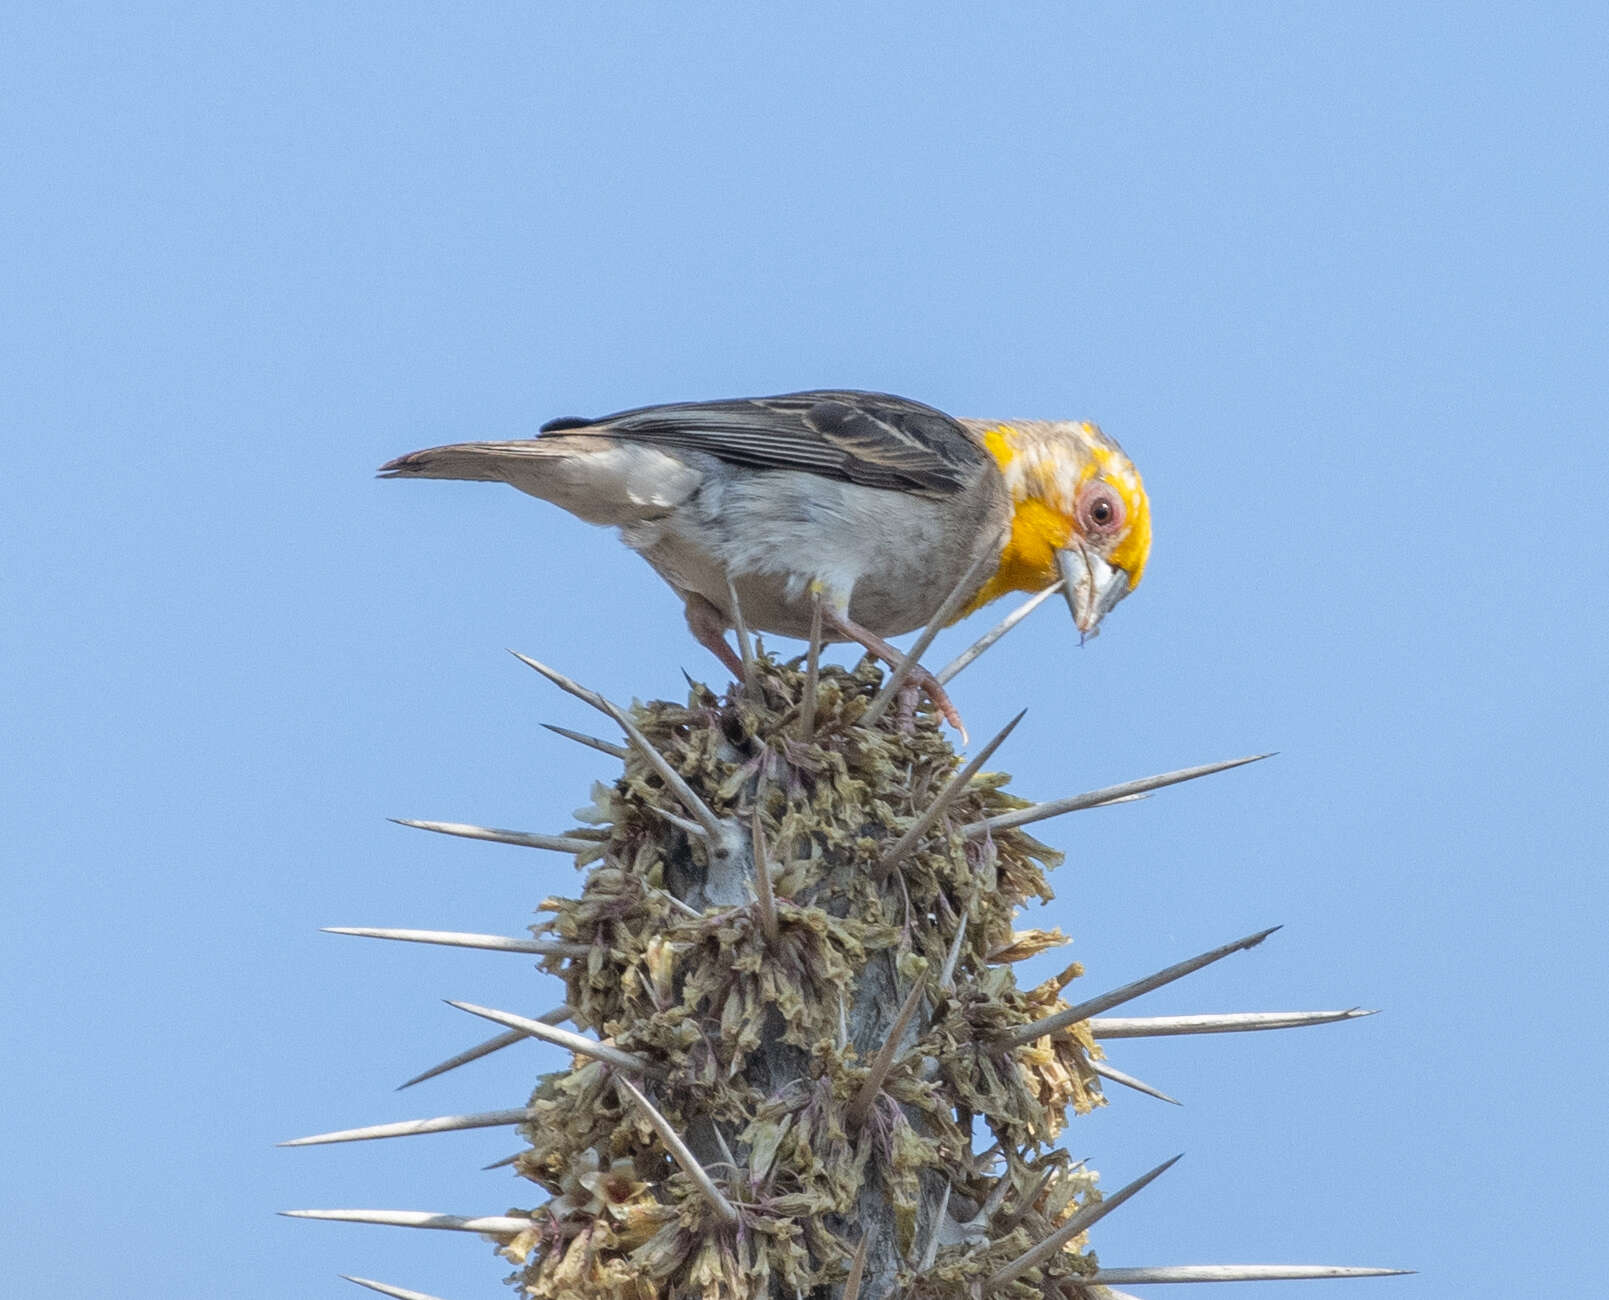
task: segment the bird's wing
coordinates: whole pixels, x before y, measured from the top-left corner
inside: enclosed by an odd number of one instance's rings
[[[894,489],[935,497],[954,494],[970,484],[988,460],[987,453],[958,421],[933,408],[897,396],[855,391],[812,391],[771,397],[677,404],[635,409],[593,420],[570,418],[549,421],[542,433],[587,432],[625,441],[704,452],[732,463],[759,468],[807,471],[867,486]]]

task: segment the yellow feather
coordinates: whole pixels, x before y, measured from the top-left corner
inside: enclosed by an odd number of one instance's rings
[[[1082,463],[1071,464],[1051,446],[1024,445],[1025,432],[1006,423],[983,431],[983,442],[1001,470],[1014,499],[1010,530],[997,570],[964,610],[963,616],[1011,591],[1038,592],[1059,578],[1055,552],[1068,544],[1076,531],[1074,503],[1083,484],[1100,474],[1124,500],[1129,525],[1108,559],[1128,574],[1131,589],[1140,582],[1151,546],[1151,525],[1148,499],[1138,475],[1127,458],[1100,442],[1094,426],[1084,426],[1093,437],[1084,445]]]

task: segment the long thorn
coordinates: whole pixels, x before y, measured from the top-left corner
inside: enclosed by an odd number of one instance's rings
[[[343,1279],[397,1300],[440,1300],[440,1298],[423,1292],[395,1286],[356,1276],[341,1274]]]
[[[1025,716],[1025,709],[1014,717],[957,772],[921,814],[892,846],[873,870],[874,878],[883,876],[903,859],[922,839],[957,797],[965,791],[977,773]]]
[[[936,679],[944,685],[972,663],[1043,602],[1064,588],[1066,580],[1058,578],[1056,582],[1033,596],[1014,610],[936,674]]]
[[[1004,1219],[999,1228],[1000,1234],[1010,1232],[1036,1205],[1055,1174],[1055,1168],[1046,1168],[1041,1172],[1034,1185]],[[999,1209],[1005,1193],[1011,1186],[1009,1176],[1003,1174],[995,1189],[991,1191],[990,1197],[984,1208],[989,1210],[989,1203],[993,1203],[995,1212]],[[989,1225],[989,1218],[980,1213],[976,1221],[986,1229]]]
[[[913,987],[896,1015],[884,1043],[871,1065],[859,1091],[845,1112],[846,1125],[852,1131],[859,1128],[876,1098],[892,1067],[899,1049],[900,1041],[919,1005],[924,991],[922,982],[918,981]]]
[[[396,824],[454,836],[569,853],[576,853],[599,847],[599,841],[575,837],[546,835],[457,823],[390,818]]]
[[[296,1147],[417,1135],[491,1127],[505,1127],[523,1123],[530,1115],[528,1108],[522,1108],[474,1114],[446,1116],[376,1125],[321,1134],[284,1141],[276,1145],[283,1147]]]
[[[1086,1062],[1092,1071],[1102,1078],[1171,1104],[1182,1105],[1178,1100],[1141,1080],[1117,1069],[1104,1062],[1091,1059]]]
[[[468,1217],[434,1212],[370,1209],[305,1210],[279,1211],[282,1216],[307,1219],[482,1233],[497,1236],[511,1236],[532,1228],[534,1220],[527,1217],[503,1216],[480,1216]]]
[[[617,1075],[614,1079],[616,1086],[627,1094],[637,1104],[676,1162],[693,1181],[723,1223],[737,1223],[738,1213],[663,1114],[650,1102],[648,1098],[625,1077]]]
[[[556,734],[580,744],[612,756],[623,761],[626,757],[629,751],[624,747],[591,735],[552,724],[542,723],[543,727]]]
[[[729,576],[727,582],[732,619],[739,650],[744,688],[750,699],[757,702],[761,699],[755,667],[754,648],[750,632],[743,615],[735,585]]]
[[[869,1233],[864,1232],[852,1258],[841,1295],[841,1300],[858,1300],[862,1285],[865,1267],[869,1251]]]
[[[948,992],[954,989],[953,979],[968,926],[968,912],[962,910],[956,934],[948,951],[939,978],[939,987]]]
[[[1135,802],[1145,801],[1153,797],[1151,793],[1136,793],[1109,799],[1094,805],[1093,808],[1105,808]]]
[[[1281,927],[1274,926],[1173,965],[1155,973],[1012,1031],[1009,1040],[1013,1046],[1019,1046],[1098,1014],[1192,973],[1233,953],[1253,948]]]
[[[1000,1288],[1050,1258],[1071,1240],[1146,1186],[1173,1165],[1182,1156],[1175,1156],[1099,1202],[1087,1204],[1069,1218],[1054,1232],[1004,1266],[983,1283],[984,1293]],[[1079,1279],[1081,1285],[1088,1279]]]
[[[491,1171],[500,1168],[511,1166],[517,1161],[523,1152],[516,1152],[512,1154],[490,1163],[481,1167],[482,1172]]]
[[[946,1180],[940,1201],[932,1221],[932,1229],[918,1265],[918,1272],[923,1272],[932,1267],[936,1257],[953,1187],[952,1183]]]
[[[703,915],[701,911],[662,888],[650,887],[647,892],[674,909],[694,919],[701,919]]]
[[[528,1038],[523,1031],[509,1030],[460,1053],[449,1059],[415,1076],[398,1086],[398,1091],[402,1090]]]
[[[1112,1039],[1180,1035],[1262,1031],[1331,1023],[1378,1014],[1376,1010],[1354,1008],[1336,1011],[1239,1013],[1117,1018],[1092,1018],[1088,1024],[1095,1039]]]
[[[651,812],[681,829],[689,835],[702,841],[708,842],[708,834],[704,827],[699,823],[680,816],[664,808],[654,805],[646,805]]]
[[[972,1222],[981,1228],[986,1228],[994,1216],[1000,1209],[1012,1186],[1009,1170],[1000,1175]],[[1030,1203],[1037,1198],[1039,1192],[1043,1190],[1042,1186],[1035,1189],[1028,1199]],[[1047,1170],[1042,1177],[1042,1182],[1048,1182],[1051,1172]]]
[[[487,950],[573,958],[586,956],[590,950],[590,945],[547,941],[487,934],[428,930],[357,927],[323,927],[322,932],[345,935]]]
[[[397,1087],[399,1091],[447,1072],[528,1038],[529,1035],[520,1030],[510,1030],[478,1044],[420,1073]],[[559,1024],[574,1017],[575,1011],[568,1003],[562,1005],[537,1017],[539,1021],[549,1024]]]
[[[1115,1284],[1152,1284],[1273,1280],[1301,1280],[1395,1276],[1414,1273],[1409,1269],[1295,1265],[1195,1265],[1191,1266],[1161,1266],[1103,1269],[1078,1279],[1080,1286]]]
[[[822,597],[819,587],[811,586],[811,619],[806,668],[806,675],[802,694],[799,734],[801,741],[810,743],[814,735],[819,677],[820,655],[822,644]]]
[[[712,852],[719,852],[725,838],[722,823],[679,773],[620,708],[600,694],[582,686],[548,666],[515,651],[510,651],[521,661],[567,692],[592,705],[613,719],[645,759],[703,828],[709,838]]]
[[[764,935],[770,944],[775,945],[779,935],[776,904],[760,813],[757,807],[752,815],[752,852],[755,886],[756,908]]]
[[[1040,820],[1113,802],[1152,790],[1206,776],[1267,758],[1270,754],[1262,754],[1197,766],[1121,783],[1086,793],[1040,803],[972,823],[963,828],[963,834],[971,837],[987,832],[991,833]]]
[[[1004,534],[994,544],[982,551],[949,594],[899,664],[895,666],[879,692],[860,719],[860,724],[869,727],[875,725],[913,669],[919,666],[920,660],[940,630],[949,625],[964,603],[976,590],[988,566],[999,562]]]
[[[650,1072],[654,1066],[646,1058],[567,1030],[525,1017],[468,1003],[449,1000],[448,1005],[488,1020],[522,1031],[528,1035],[617,1067],[640,1073]]]
[[[710,1120],[710,1127],[725,1163],[731,1169],[736,1170],[738,1166],[734,1156],[717,1122]]]

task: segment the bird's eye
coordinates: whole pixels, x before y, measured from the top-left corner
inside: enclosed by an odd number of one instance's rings
[[[1111,533],[1122,526],[1124,512],[1121,498],[1106,484],[1095,484],[1085,492],[1079,502],[1078,512],[1082,523],[1087,532],[1103,534]]]

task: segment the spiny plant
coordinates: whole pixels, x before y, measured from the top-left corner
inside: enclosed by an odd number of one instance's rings
[[[1104,1103],[1103,1082],[1166,1096],[1106,1063],[1102,1043],[1126,1037],[1263,1030],[1348,1020],[1363,1010],[1113,1018],[1117,1007],[1268,937],[1266,929],[1093,997],[1066,999],[1079,964],[1034,987],[1018,986],[1012,964],[1067,941],[1059,929],[1016,928],[1023,906],[1053,897],[1045,875],[1062,857],[1023,828],[1048,817],[1127,800],[1254,759],[1206,764],[1038,804],[1009,793],[1005,774],[983,770],[1020,715],[964,762],[903,682],[933,630],[888,677],[868,658],[852,671],[819,664],[819,630],[802,662],[781,663],[755,650],[739,625],[745,679],[722,694],[692,683],[686,702],[620,707],[547,666],[519,655],[534,670],[611,718],[626,743],[551,728],[624,764],[613,786],[596,785],[576,829],[554,836],[437,822],[406,822],[427,830],[571,854],[586,874],[578,896],[546,899],[531,938],[346,927],[336,933],[534,954],[564,986],[564,1004],[538,1016],[453,1003],[503,1032],[409,1080],[415,1084],[529,1037],[568,1049],[571,1066],[539,1077],[526,1104],[512,1109],[387,1124],[297,1139],[296,1146],[494,1126],[516,1127],[527,1146],[507,1163],[531,1188],[521,1207],[497,1215],[302,1209],[293,1216],[483,1233],[516,1268],[508,1281],[538,1300],[713,1300],[1121,1297],[1120,1284],[1378,1275],[1402,1270],[1291,1266],[1103,1267],[1089,1245],[1089,1229],[1174,1163],[1170,1160],[1103,1195],[1094,1172],[1055,1144],[1068,1119]],[[939,674],[947,682],[1054,589],[1021,607]],[[423,1293],[355,1276],[349,1280],[402,1300],[434,1300]]]

